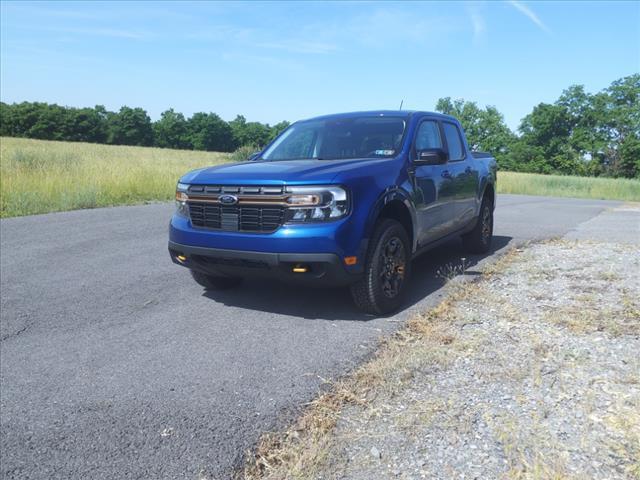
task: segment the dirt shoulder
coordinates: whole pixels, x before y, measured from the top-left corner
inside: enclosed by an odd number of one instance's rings
[[[511,251],[487,270],[471,281],[450,281],[448,299],[432,311],[415,318],[390,339],[385,341],[373,358],[312,403],[289,431],[265,436],[242,474],[245,478],[343,478],[356,479],[391,478],[600,478],[615,479],[640,478],[640,255],[637,246],[585,241],[552,241]]]

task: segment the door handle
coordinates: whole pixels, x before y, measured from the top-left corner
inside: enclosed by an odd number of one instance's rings
[[[445,170],[441,172],[441,176],[444,178],[451,178],[451,173],[447,170]]]

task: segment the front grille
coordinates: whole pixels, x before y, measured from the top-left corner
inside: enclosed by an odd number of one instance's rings
[[[269,265],[265,262],[257,260],[253,260],[237,258],[226,258],[192,255],[191,260],[203,266],[227,266],[249,268],[268,269]]]
[[[286,195],[283,186],[250,186],[216,185],[191,185],[188,190],[188,204],[191,221],[195,227],[227,231],[270,232],[277,230],[285,222],[286,202]],[[236,197],[238,203],[230,205],[220,203],[218,198],[224,195],[228,196],[232,195]]]
[[[226,206],[214,205],[206,203],[189,202],[189,210],[192,224],[197,227],[230,231],[273,232],[284,223],[285,207],[264,206]]]

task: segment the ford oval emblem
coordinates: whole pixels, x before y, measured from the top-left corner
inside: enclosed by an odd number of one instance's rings
[[[219,202],[224,205],[233,205],[237,203],[238,202],[238,198],[236,196],[227,194],[223,194],[218,197]]]

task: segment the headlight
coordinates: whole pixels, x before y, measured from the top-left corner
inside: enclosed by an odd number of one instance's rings
[[[338,219],[345,216],[348,212],[348,196],[346,190],[340,187],[334,186],[301,186],[299,187],[286,187],[286,193],[291,195],[287,196],[287,203],[290,205],[287,212],[287,223],[314,222],[319,222]]]
[[[185,217],[189,218],[189,213],[188,206],[186,201],[188,197],[187,197],[186,193],[188,189],[189,185],[188,184],[178,183],[176,187],[176,214]]]

